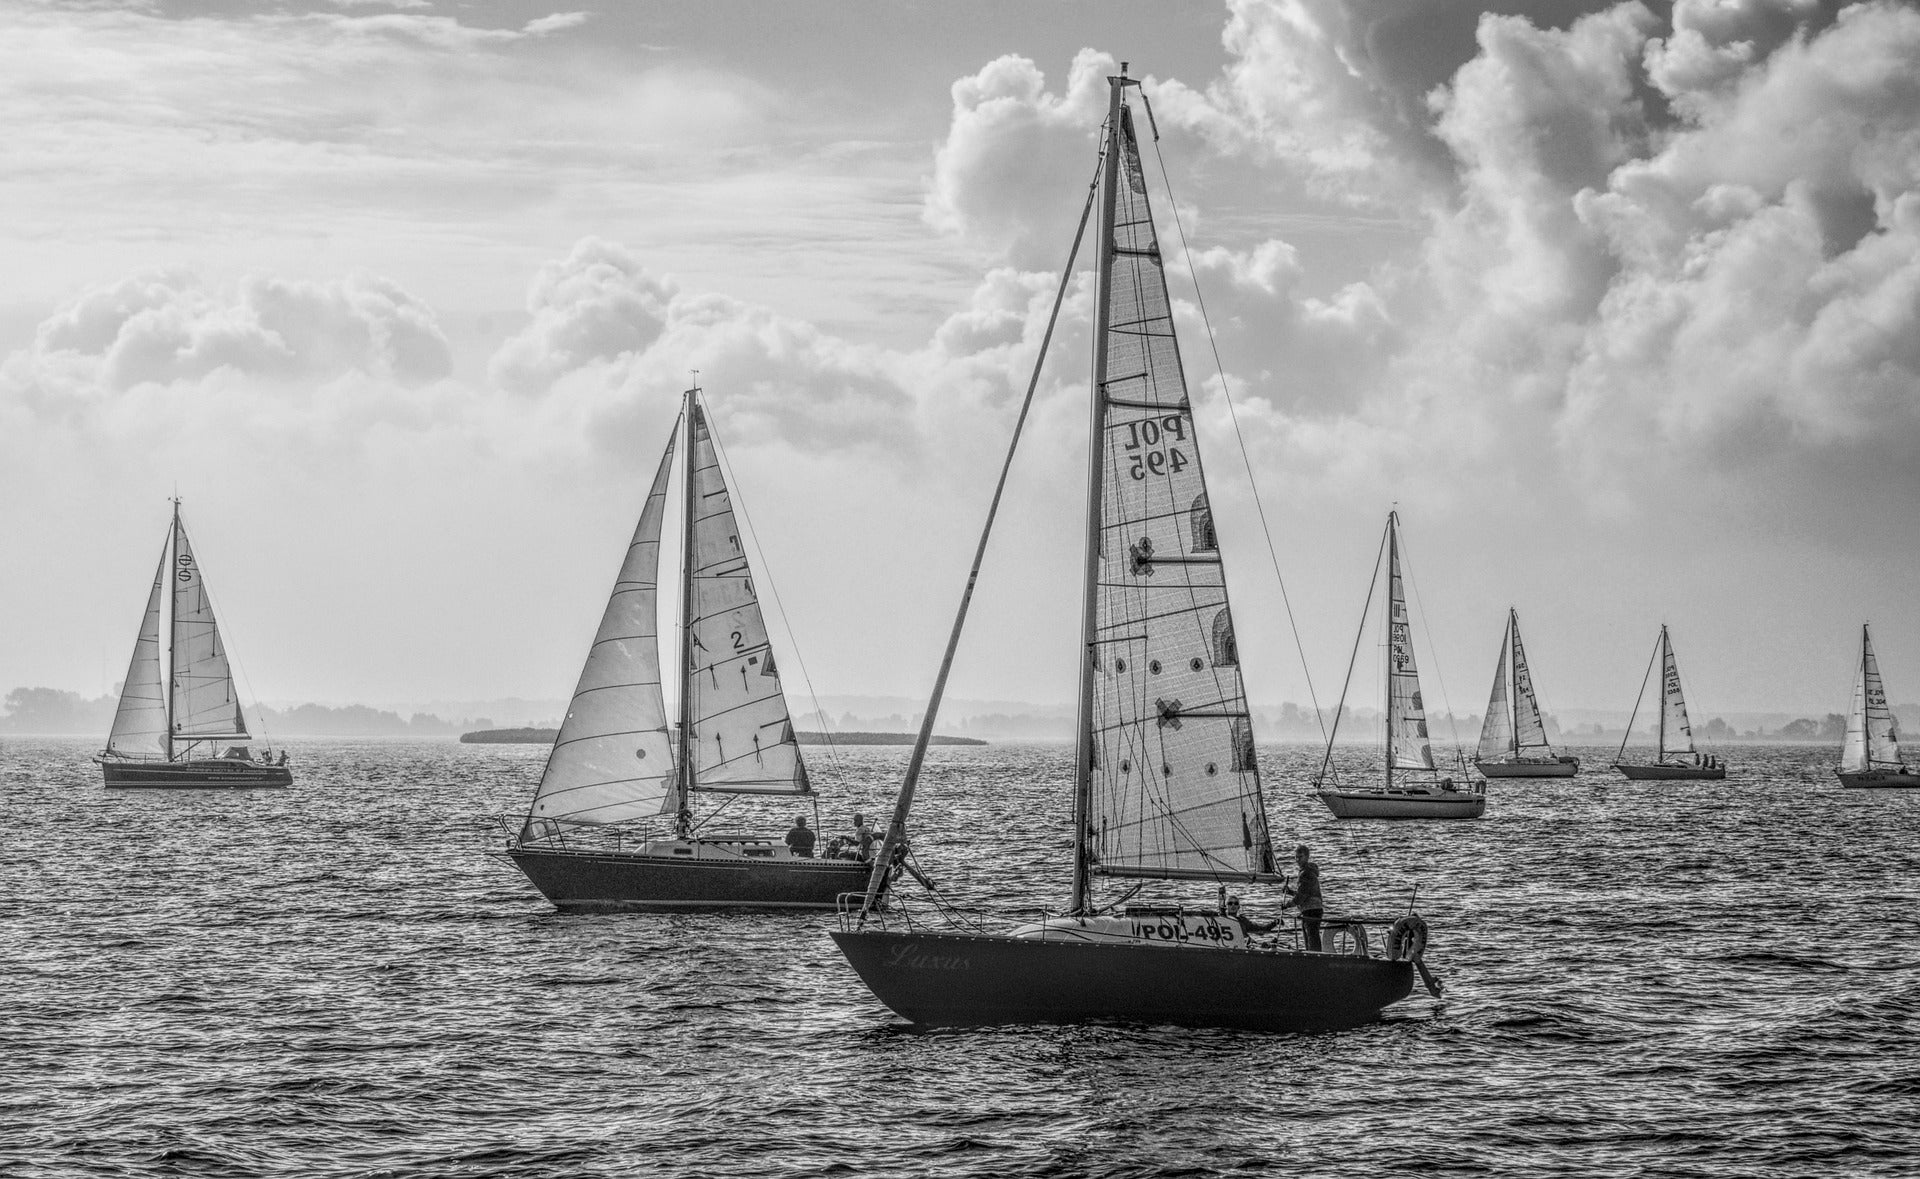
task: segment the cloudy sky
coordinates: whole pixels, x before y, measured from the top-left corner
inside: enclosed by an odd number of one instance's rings
[[[1518,606],[1548,708],[1626,708],[1663,619],[1702,711],[1843,709],[1859,622],[1871,619],[1895,701],[1920,696],[1920,10],[1883,1],[1697,0],[1657,3],[1237,0],[1220,7],[1123,2],[754,4],[701,1],[572,9],[483,0],[251,4],[45,4],[0,1],[0,408],[0,683],[102,691],[122,675],[176,488],[252,690],[276,703],[565,696],[577,671],[690,369],[697,369],[813,684],[822,694],[925,694],[1090,172],[1109,71],[1124,58],[1145,84],[1224,374],[1218,369],[1183,264],[1175,288],[1254,699],[1307,699],[1225,398],[1232,398],[1320,696],[1337,693],[1385,513],[1396,502],[1446,696],[1462,712],[1482,707],[1507,605]],[[1074,679],[1090,285],[1082,267],[951,690],[961,696],[1064,702]],[[1168,251],[1180,249],[1171,206],[1157,193]]]

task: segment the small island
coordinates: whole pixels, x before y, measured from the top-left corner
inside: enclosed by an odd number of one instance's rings
[[[823,732],[798,730],[795,735],[800,745],[890,746],[911,746],[917,738],[915,733],[853,731],[829,734]],[[488,744],[550,744],[557,738],[558,729],[521,727],[481,730],[464,733],[459,738],[461,743]],[[988,743],[984,739],[947,735],[934,735],[930,744],[948,746],[983,746]]]

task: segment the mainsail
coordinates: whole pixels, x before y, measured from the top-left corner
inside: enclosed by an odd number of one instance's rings
[[[163,591],[169,564],[167,546],[164,542],[155,577],[106,746],[111,753],[133,757],[162,757],[166,756],[167,694],[159,634],[164,601]]]
[[[1203,877],[1272,873],[1274,864],[1219,545],[1209,503],[1131,111],[1121,103],[1113,134],[1118,160],[1110,160],[1104,213],[1101,384],[1096,394],[1094,559],[1086,713],[1091,750],[1085,809],[1087,855],[1093,871],[1122,876]]]
[[[174,525],[172,659],[172,736],[177,741],[244,739],[248,735],[227,658],[201,572],[194,557],[184,526],[176,514]]]
[[[1508,693],[1508,663],[1509,641],[1503,637],[1502,648],[1477,750],[1478,757],[1485,760],[1509,756],[1515,752],[1513,718]]]
[[[1432,770],[1434,766],[1423,705],[1400,566],[1397,532],[1397,513],[1389,513],[1389,562],[1387,739],[1389,767],[1393,769]]]
[[[1867,629],[1863,626],[1861,660],[1849,716],[1840,769],[1849,773],[1863,772],[1876,767],[1898,767],[1904,764],[1899,747],[1895,720],[1888,705],[1882,681]]]
[[[731,502],[704,414],[695,399],[689,398],[689,446],[690,608],[687,618],[689,751],[692,789],[738,793],[807,793],[810,789]]]
[[[1691,755],[1694,751],[1694,744],[1674,653],[1664,625],[1661,634],[1663,689],[1663,705],[1661,728],[1661,755]]]
[[[1517,622],[1517,613],[1510,609],[1510,634],[1513,675],[1513,743],[1516,752],[1533,751],[1551,753],[1531,679],[1530,672]]]
[[[523,837],[530,836],[536,822],[612,823],[657,814],[669,807],[674,764],[663,697],[658,638],[658,563],[668,481],[678,429],[677,425],[668,442],[586,661],[533,800]]]

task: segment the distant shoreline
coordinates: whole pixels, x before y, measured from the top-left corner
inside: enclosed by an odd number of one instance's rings
[[[796,741],[802,745],[889,746],[911,746],[916,740],[918,735],[910,733],[856,731],[828,734],[814,731],[795,730]],[[458,738],[461,743],[480,744],[551,744],[557,737],[558,729],[524,727],[481,730],[464,733]],[[931,738],[932,745],[959,746],[984,746],[989,742],[978,738],[944,735],[936,735]]]

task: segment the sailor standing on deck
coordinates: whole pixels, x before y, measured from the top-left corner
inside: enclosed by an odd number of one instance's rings
[[[807,821],[804,815],[796,816],[796,825],[785,834],[785,842],[794,856],[801,858],[813,858],[816,835],[807,825]]]
[[[1320,887],[1318,866],[1310,861],[1309,847],[1300,844],[1296,849],[1299,876],[1297,885],[1288,889],[1291,898],[1283,904],[1281,908],[1296,907],[1300,910],[1304,934],[1305,948],[1310,951],[1322,950],[1320,928],[1324,905]]]

